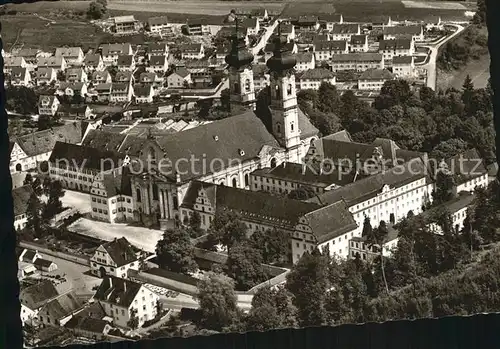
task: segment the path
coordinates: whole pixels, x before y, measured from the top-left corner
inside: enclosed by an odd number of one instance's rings
[[[421,66],[427,70],[427,81],[426,86],[436,91],[437,73],[436,74],[437,67],[436,63],[440,47],[442,46],[461,33],[465,28],[464,26],[457,24],[449,24],[456,27],[458,29],[454,33],[450,35],[435,45],[424,45],[421,47],[426,47],[430,49],[429,60],[428,64]]]

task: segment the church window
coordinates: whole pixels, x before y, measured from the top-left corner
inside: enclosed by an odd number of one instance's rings
[[[237,187],[237,182],[236,178],[233,178],[232,182],[232,186],[235,187]]]
[[[173,198],[173,206],[174,210],[177,210],[178,208],[178,199],[175,195]]]
[[[249,92],[251,88],[250,83],[250,79],[246,79],[245,82],[245,89],[248,93]]]
[[[277,133],[280,134],[281,132],[281,126],[278,122],[276,125],[276,127]]]
[[[276,99],[281,99],[281,93],[280,88],[277,84],[276,89],[275,93],[276,91]]]
[[[292,133],[294,130],[294,124],[295,123],[291,122],[290,126],[291,128]]]
[[[153,196],[153,200],[159,200],[158,193],[158,188],[157,184],[153,184],[152,186]]]
[[[138,187],[136,190],[137,202],[141,202],[142,200],[141,195],[141,191]]]
[[[288,96],[292,95],[292,85],[290,84],[288,84],[287,90],[287,94]]]
[[[247,174],[245,174],[244,178],[245,182],[245,186],[249,186],[249,175]]]
[[[234,84],[234,92],[236,93],[240,93],[240,88],[238,83],[236,81]]]

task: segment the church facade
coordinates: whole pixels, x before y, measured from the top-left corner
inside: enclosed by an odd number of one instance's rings
[[[243,189],[250,189],[250,173],[261,168],[277,166],[284,162],[300,163],[307,153],[311,143],[318,139],[319,132],[310,122],[307,116],[298,108],[296,95],[294,67],[296,63],[295,57],[286,51],[286,44],[280,41],[276,42],[274,55],[268,60],[267,65],[270,72],[270,103],[271,127],[266,127],[256,113],[256,100],[252,68],[253,56],[247,48],[243,37],[234,34],[232,41],[232,48],[227,57],[230,98],[231,103],[244,107],[245,112],[185,131],[157,139],[151,138],[144,142],[140,151],[136,154],[130,154],[132,159],[132,175],[131,183],[134,206],[134,219],[149,225],[159,222],[161,229],[169,229],[181,220],[180,207],[191,182],[195,180]]]

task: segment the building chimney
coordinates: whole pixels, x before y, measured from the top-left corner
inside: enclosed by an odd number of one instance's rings
[[[128,292],[127,291],[127,283],[125,279],[124,281],[124,293]]]

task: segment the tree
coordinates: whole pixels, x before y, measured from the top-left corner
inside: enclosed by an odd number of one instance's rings
[[[24,179],[23,184],[24,185],[32,185],[33,181],[33,178],[31,174],[29,173],[27,173]]]
[[[34,237],[39,238],[43,236],[44,231],[41,216],[42,204],[36,195],[32,194],[30,197],[27,204],[27,208],[26,212],[27,218],[26,228],[34,233]]]
[[[296,189],[292,190],[288,195],[289,200],[290,199],[301,200],[307,200],[311,198],[316,196],[316,194],[313,188],[308,186],[301,186]]]
[[[130,315],[129,319],[127,323],[127,326],[133,330],[137,329],[139,324],[139,319],[137,315],[137,311],[138,312],[136,308],[132,307],[130,310]]]
[[[286,288],[294,295],[294,304],[298,310],[298,320],[301,327],[308,326],[319,326],[325,323],[327,316],[325,306],[326,296],[326,292],[328,285],[328,266],[327,259],[316,249],[311,253],[305,252],[300,259],[287,276]]]
[[[432,194],[433,200],[433,205],[437,206],[449,201],[453,198],[454,179],[452,175],[440,170],[436,173],[436,184],[435,189]]]
[[[245,291],[262,282],[267,279],[267,274],[262,266],[263,260],[260,250],[247,243],[236,243],[229,250],[227,262],[227,274],[236,281],[236,289]]]
[[[405,105],[411,95],[410,86],[406,80],[398,79],[400,80],[390,80],[385,82],[381,89],[379,96],[376,97],[374,104],[377,110],[388,109],[396,105]]]
[[[222,244],[223,245],[230,249],[235,243],[240,242],[246,239],[247,229],[246,225],[241,220],[238,213],[231,211],[225,210],[223,211],[217,211],[213,220],[210,226],[208,239],[210,245]]]
[[[100,2],[94,2],[91,2],[87,11],[87,18],[91,19],[92,20],[97,20],[103,18],[107,11],[106,7]]]
[[[185,274],[196,271],[198,267],[194,259],[194,250],[191,243],[189,231],[183,227],[166,230],[161,240],[158,241],[156,248],[158,263],[162,268],[175,272]]]
[[[6,109],[24,115],[28,115],[37,113],[38,109],[38,98],[33,89],[28,88],[23,86],[19,86],[15,87],[10,87],[5,91],[7,96],[6,105]]]
[[[226,111],[230,111],[231,106],[230,103],[230,93],[229,89],[225,88],[227,89],[223,89],[221,92],[220,100],[222,109]]]
[[[33,190],[36,196],[37,195],[39,198],[43,193],[42,182],[39,177],[36,177],[32,183],[31,185]]]
[[[265,232],[260,230],[253,233],[250,239],[253,247],[261,251],[264,263],[270,264],[275,263],[283,263],[287,261],[290,242],[288,233],[282,230],[275,228],[266,230]]]
[[[48,191],[48,199],[43,212],[43,219],[50,219],[62,211],[62,204],[61,199],[64,195],[64,191],[61,184],[59,180],[49,180]]]
[[[316,107],[318,111],[325,113],[336,113],[339,111],[341,102],[340,97],[335,86],[327,82],[322,82],[318,90],[318,94],[317,103]]]
[[[156,303],[156,317],[160,317],[163,312],[163,305],[159,299],[158,299]]]
[[[467,112],[470,117],[471,107],[471,103],[474,92],[474,85],[470,76],[471,75],[467,75],[464,81],[462,88],[462,94],[461,99],[464,104],[466,112]]]
[[[440,142],[432,151],[429,155],[430,158],[437,159],[448,159],[463,152],[468,149],[467,143],[461,139],[452,138],[445,141]]]
[[[201,223],[201,216],[198,211],[194,211],[192,215],[189,217],[189,221],[188,222],[192,232],[194,236],[191,237],[197,237],[201,235],[202,234]]]
[[[230,279],[220,274],[216,274],[212,272],[205,273],[205,278],[199,281],[198,286],[198,292],[197,299],[200,307],[201,315],[201,325],[205,328],[220,331],[233,325],[240,321],[240,313],[237,307],[237,299],[234,290],[234,282]]]
[[[362,236],[362,237],[369,238],[372,236],[373,236],[373,229],[371,225],[370,218],[367,216],[366,215],[363,223]]]
[[[383,253],[385,240],[386,240],[389,232],[385,221],[381,220],[377,228],[371,231],[371,234],[366,235],[367,240],[366,240],[368,244],[372,246],[375,245],[378,247],[380,254],[379,259],[380,257],[380,266],[384,284],[387,294],[389,294],[389,289],[385,273],[384,264],[384,258],[385,258]],[[367,227],[368,231],[370,229]],[[368,223],[369,225],[369,220]]]

